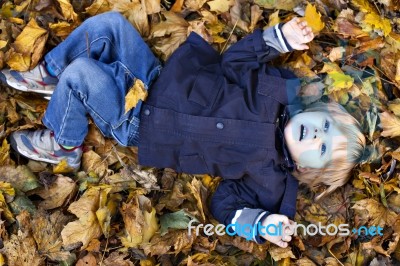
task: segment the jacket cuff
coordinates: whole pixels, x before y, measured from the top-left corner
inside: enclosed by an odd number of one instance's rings
[[[237,210],[231,222],[232,226],[227,229],[233,234],[236,233],[237,235],[245,238],[248,240],[252,240],[259,244],[265,243],[265,239],[262,238],[260,234],[260,228],[261,222],[264,218],[270,214],[269,212],[262,209],[255,209],[245,208],[240,210]]]
[[[263,38],[265,42],[268,46],[272,47],[277,50],[281,53],[284,53],[289,52],[294,50],[287,41],[281,29],[284,23],[280,23],[263,31]]]

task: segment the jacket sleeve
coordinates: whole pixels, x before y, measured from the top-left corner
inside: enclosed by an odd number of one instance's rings
[[[223,180],[219,185],[211,200],[211,212],[216,219],[227,227],[226,229],[229,235],[237,235],[244,237],[248,240],[252,240],[259,244],[263,244],[266,240],[262,238],[258,229],[258,223],[260,223],[271,213],[258,207],[253,201],[256,199],[247,199],[248,195],[254,195],[254,193],[249,193],[248,188],[239,185],[240,180]]]
[[[259,69],[261,64],[265,63],[274,59],[281,53],[288,52],[293,50],[287,42],[281,31],[282,23],[263,31],[259,29],[257,29],[252,33],[231,46],[222,56],[222,68],[226,77],[233,82],[237,84],[242,84],[244,75],[249,71]]]

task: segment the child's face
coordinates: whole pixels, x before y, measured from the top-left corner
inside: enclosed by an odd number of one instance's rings
[[[296,161],[297,165],[306,168],[322,168],[334,158],[338,158],[347,155],[346,152],[347,139],[340,131],[333,122],[331,117],[327,113],[321,112],[304,112],[296,115],[290,119],[284,130],[284,136],[290,153],[294,161]]]

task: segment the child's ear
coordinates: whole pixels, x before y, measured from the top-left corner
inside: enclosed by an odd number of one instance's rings
[[[304,173],[310,170],[312,168],[304,167],[300,166],[302,165],[296,165],[297,171],[301,173]]]

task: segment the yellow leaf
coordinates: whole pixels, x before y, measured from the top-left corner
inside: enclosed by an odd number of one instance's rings
[[[333,82],[330,86],[330,91],[337,91],[337,90],[350,88],[353,84],[354,80],[351,76],[341,73],[340,73],[336,71],[333,71],[328,73],[328,77],[332,79],[334,81]]]
[[[125,97],[125,113],[126,113],[136,106],[140,100],[143,101],[146,99],[148,94],[144,84],[140,79],[135,79],[134,85],[131,87],[128,93]]]
[[[396,116],[400,117],[400,99],[396,99],[388,103],[388,107]]]
[[[143,239],[143,243],[146,243],[150,241],[150,240],[158,230],[159,228],[158,224],[158,220],[156,216],[156,211],[154,207],[152,207],[151,210],[151,212],[144,211],[144,224]]]
[[[28,24],[24,27],[23,31],[18,36],[15,41],[13,45],[15,49],[18,53],[25,54],[29,54],[33,52],[33,48],[35,43],[39,37],[46,35],[47,35],[47,31],[43,28],[39,27],[35,20],[36,19],[31,19]]]
[[[168,37],[166,38],[157,38],[154,45],[155,50],[161,53],[161,58],[165,61],[179,46],[179,45],[185,41],[187,37],[189,24],[186,20],[179,15],[173,12],[162,12],[166,19],[157,24],[152,25],[150,37],[152,38],[161,37]]]
[[[123,203],[123,204],[120,210],[125,226],[126,235],[120,238],[122,243],[125,247],[131,247],[136,248],[143,240],[143,233],[144,219],[142,211],[140,210],[138,198],[136,196],[131,202],[127,203]]]
[[[363,13],[375,12],[374,7],[372,4],[370,4],[368,0],[352,0],[352,4],[353,4],[357,7],[358,7],[360,11],[365,12]]]
[[[387,36],[391,33],[392,29],[391,27],[390,20],[386,18],[382,18],[382,17],[375,13],[367,13],[364,19],[364,23],[365,23],[371,26],[376,29],[378,29],[382,31],[384,36],[386,37]]]
[[[90,151],[83,153],[82,160],[82,169],[87,172],[92,172],[99,176],[101,178],[105,176],[107,172],[108,166],[107,161],[101,158],[102,157],[95,152],[91,150]]]
[[[103,189],[103,187],[96,187],[92,187],[87,190],[81,197],[78,201],[72,202],[67,210],[74,214],[80,219],[75,221],[68,223],[62,231],[61,234],[63,242],[63,246],[68,250],[77,247],[81,243],[83,244],[82,249],[86,248],[92,239],[97,238],[101,235],[102,231],[95,213],[99,208],[100,195]],[[109,191],[112,189],[109,187],[104,187],[105,189]]]
[[[268,249],[268,250],[273,260],[278,261],[279,261],[282,259],[288,258],[292,258],[294,259],[296,258],[293,253],[290,246],[283,248],[273,245]]]
[[[305,19],[309,27],[310,26],[311,27],[314,34],[318,34],[325,26],[324,22],[322,22],[320,13],[318,11],[317,13],[316,7],[309,3],[308,2],[305,12]]]
[[[294,11],[292,10],[302,1],[296,0],[255,0],[254,2],[258,5],[267,9],[278,9],[290,11]]]
[[[77,189],[77,185],[71,178],[60,175],[58,175],[56,180],[47,187],[42,188],[35,193],[45,200],[40,202],[39,206],[47,210],[53,209],[61,206],[65,203],[67,199],[71,199],[74,195]]]
[[[39,27],[36,22],[35,19],[31,19],[27,25],[23,30],[18,36],[13,44],[13,49],[8,50],[9,56],[7,63],[12,69],[19,71],[26,71],[34,67],[42,56],[45,44],[47,40],[48,34],[46,30]]]
[[[15,163],[11,160],[9,152],[10,152],[10,146],[8,143],[6,138],[4,138],[2,142],[2,144],[0,148],[0,166],[14,165]]]
[[[9,195],[10,196],[15,196],[15,190],[10,183],[6,182],[0,181],[0,190],[1,192]]]
[[[280,23],[279,12],[279,10],[275,11],[274,13],[270,14],[268,19],[268,23],[266,27],[270,27],[275,26],[275,25]]]
[[[111,8],[110,3],[106,0],[95,0],[90,6],[85,9],[85,12],[92,16],[106,12],[110,10],[111,10]]]
[[[0,209],[1,209],[4,216],[8,222],[15,222],[14,217],[8,206],[4,197],[3,193],[0,192]]]
[[[0,49],[4,48],[7,44],[7,41],[0,40]]]
[[[57,0],[57,1],[59,4],[64,18],[68,21],[77,22],[78,20],[78,15],[74,12],[73,7],[70,2],[69,0]]]
[[[379,114],[381,121],[381,125],[383,129],[382,133],[380,134],[384,137],[395,137],[400,136],[400,119],[394,115],[390,113],[385,111],[385,112]]]
[[[4,266],[5,264],[5,260],[3,254],[0,254],[0,266]]]
[[[233,6],[235,1],[233,0],[213,0],[206,3],[210,6],[210,10],[215,12],[218,13],[223,13],[229,11],[230,7]]]
[[[70,173],[74,171],[74,169],[68,165],[67,161],[66,160],[62,160],[61,162],[56,165],[53,166],[53,173],[57,174],[61,174]]]
[[[54,23],[49,23],[49,28],[54,32],[56,36],[63,38],[67,37],[73,30],[75,27],[69,23],[64,21],[60,21],[62,22]]]

